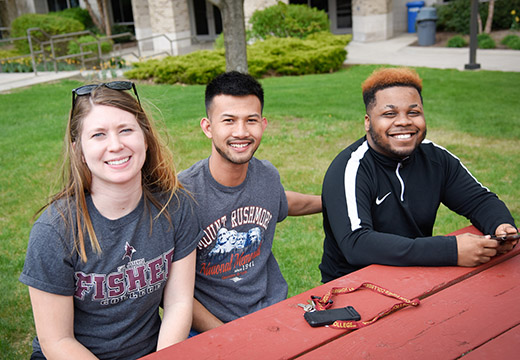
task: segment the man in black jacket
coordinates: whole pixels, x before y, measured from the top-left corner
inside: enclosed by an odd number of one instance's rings
[[[487,236],[468,234],[453,236],[431,236],[438,208],[441,202],[455,212],[466,217],[483,233],[496,235],[517,234],[517,229],[510,213],[502,201],[475,179],[459,160],[445,149],[425,139],[426,129],[421,92],[422,81],[415,71],[405,68],[388,68],[375,71],[363,84],[363,95],[366,108],[365,123],[366,135],[345,149],[334,159],[325,176],[322,193],[325,238],[323,255],[320,267],[324,283],[371,264],[406,266],[420,265],[425,266],[457,265],[462,266],[475,266],[488,261],[497,254],[508,252],[516,245],[517,241],[507,241],[503,245]]]

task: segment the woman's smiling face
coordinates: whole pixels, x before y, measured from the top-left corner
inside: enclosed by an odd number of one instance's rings
[[[89,113],[83,120],[81,135],[81,144],[83,159],[91,172],[92,180],[91,189],[94,193],[96,187],[111,185],[123,185],[141,183],[141,170],[145,162],[147,147],[143,132],[134,115],[128,112],[114,107],[102,105],[95,105]]]

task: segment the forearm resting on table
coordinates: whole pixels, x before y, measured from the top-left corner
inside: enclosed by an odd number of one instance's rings
[[[193,308],[193,317],[192,328],[199,332],[204,332],[225,324],[221,321],[205,308],[198,300],[194,299]]]
[[[504,244],[500,244],[497,240],[491,239],[487,236],[482,236],[470,234],[461,234],[456,236],[457,243],[458,259],[457,265],[462,266],[476,266],[480,264],[488,262],[491,258],[499,254],[506,253],[512,250],[518,241],[505,242]],[[508,234],[513,234],[517,233],[517,229],[513,226],[509,224],[500,224],[495,231],[495,235],[500,236]]]
[[[318,213],[322,211],[322,203],[320,195],[314,195],[304,194],[296,192],[290,191],[285,191],[288,203],[288,215],[293,216],[308,215]]]
[[[195,250],[187,256],[172,263],[170,276],[168,279],[163,295],[163,318],[159,334],[157,349],[158,350],[179,342],[185,340],[188,336],[192,322],[192,314],[195,273],[196,252]]]
[[[43,353],[47,359],[65,359],[63,360],[75,359],[84,360],[99,359],[94,355],[86,348],[74,338],[65,338],[51,344],[46,342],[40,342],[42,349]]]
[[[168,309],[164,309],[163,317],[158,339],[157,350],[159,350],[184,340],[188,337],[192,320],[191,317],[192,303],[187,303],[185,304],[175,304]]]

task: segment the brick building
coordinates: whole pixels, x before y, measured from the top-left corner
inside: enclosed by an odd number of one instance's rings
[[[133,25],[137,39],[147,39],[138,43],[142,50],[153,50],[154,52],[171,51],[175,54],[185,53],[197,49],[210,47],[214,40],[222,30],[220,11],[207,0],[105,0],[111,24]],[[407,0],[283,0],[283,2],[293,4],[306,4],[326,11],[330,20],[332,33],[353,33],[353,41],[368,42],[388,39],[407,31]],[[76,6],[85,7],[85,0],[0,0],[0,26],[6,26],[15,17],[27,12],[44,13]],[[254,11],[276,4],[278,0],[244,0],[246,23]],[[88,0],[94,11],[98,11],[96,0]],[[425,0],[426,6],[443,0]]]

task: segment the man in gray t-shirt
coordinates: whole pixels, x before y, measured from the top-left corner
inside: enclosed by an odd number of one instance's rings
[[[215,78],[206,88],[205,100],[207,117],[201,120],[201,127],[206,136],[212,140],[212,151],[210,157],[200,161],[179,175],[180,181],[193,195],[197,203],[197,217],[206,236],[198,243],[193,328],[198,331],[205,331],[285,299],[287,295],[287,284],[271,251],[276,224],[288,215],[303,215],[321,212],[321,197],[284,191],[278,172],[272,164],[265,160],[259,160],[253,157],[268,122],[262,115],[263,103],[263,88],[252,76],[230,71]]]

